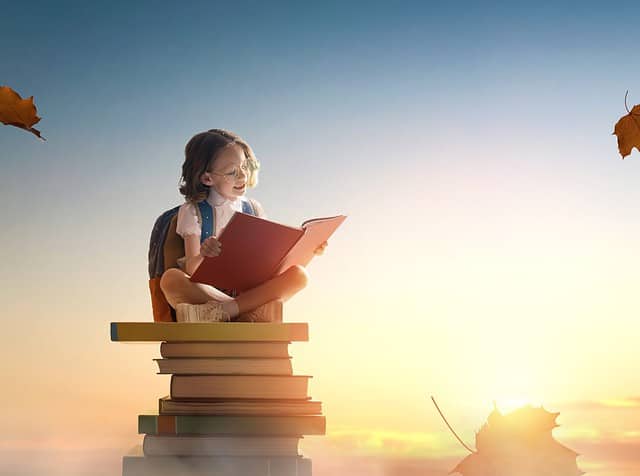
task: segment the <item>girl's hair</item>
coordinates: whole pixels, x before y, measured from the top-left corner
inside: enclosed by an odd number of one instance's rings
[[[198,202],[207,198],[210,187],[202,184],[200,178],[205,172],[209,171],[221,151],[232,144],[236,144],[243,150],[247,163],[248,168],[247,187],[256,187],[258,180],[258,172],[260,165],[248,143],[236,134],[222,129],[213,129],[194,135],[187,143],[185,149],[185,160],[183,164],[179,190],[187,201]]]

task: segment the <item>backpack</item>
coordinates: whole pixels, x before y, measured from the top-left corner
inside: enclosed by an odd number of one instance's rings
[[[177,260],[184,255],[184,242],[181,236],[176,233],[177,216],[180,206],[176,206],[160,215],[156,220],[151,233],[148,258],[149,284],[154,322],[175,322],[175,311],[168,303],[160,287],[160,280],[165,270],[172,268],[178,268]],[[201,227],[200,243],[213,234],[215,227],[215,217],[212,206],[205,200],[198,203],[196,209]],[[251,199],[242,199],[242,213],[258,216],[257,208]]]

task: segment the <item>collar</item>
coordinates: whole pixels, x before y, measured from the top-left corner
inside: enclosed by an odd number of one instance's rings
[[[213,207],[219,207],[230,208],[236,211],[242,211],[242,198],[244,197],[239,197],[233,200],[226,198],[221,195],[212,187],[211,187],[207,198],[207,202]]]

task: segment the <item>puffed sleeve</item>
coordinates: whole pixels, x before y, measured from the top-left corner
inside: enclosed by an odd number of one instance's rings
[[[189,235],[201,235],[201,226],[198,220],[197,212],[194,204],[190,202],[186,202],[180,206],[178,213],[176,227],[176,233],[182,237]]]

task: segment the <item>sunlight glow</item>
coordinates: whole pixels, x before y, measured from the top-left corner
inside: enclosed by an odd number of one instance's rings
[[[447,433],[433,432],[402,432],[349,428],[343,428],[329,432],[327,436],[332,445],[348,451],[363,454],[383,454],[388,456],[421,457],[437,455],[457,454],[458,448],[453,439]]]
[[[500,413],[504,414],[509,413],[519,408],[527,406],[539,407],[543,405],[537,400],[525,397],[500,397],[495,400],[496,407]]]

